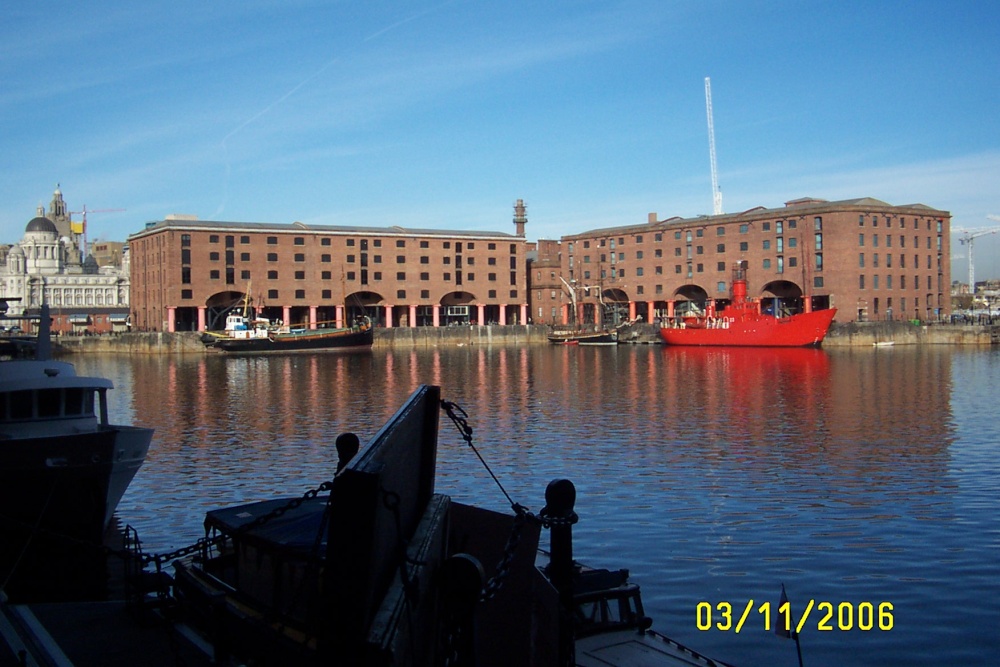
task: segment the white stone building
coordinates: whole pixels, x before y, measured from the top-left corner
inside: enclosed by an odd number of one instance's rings
[[[40,205],[37,215],[28,222],[23,237],[18,244],[0,246],[0,298],[9,299],[7,316],[35,314],[42,304],[48,304],[53,315],[53,331],[72,332],[101,332],[125,329],[129,303],[129,264],[127,248],[122,252],[122,266],[99,266],[91,255],[84,257],[82,225],[71,220],[61,192],[57,187],[47,214]]]

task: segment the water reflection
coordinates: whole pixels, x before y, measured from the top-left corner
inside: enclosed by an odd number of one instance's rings
[[[812,664],[891,664],[903,655],[913,664],[948,664],[992,643],[1000,611],[983,612],[982,602],[1000,594],[1000,498],[994,428],[970,429],[951,412],[954,393],[973,406],[1000,383],[1000,361],[933,348],[838,350],[726,350],[623,346],[617,348],[469,346],[449,349],[398,350],[361,355],[100,359],[80,359],[114,378],[121,394],[133,402],[114,407],[157,429],[150,458],[120,506],[121,517],[136,526],[153,551],[181,546],[200,536],[203,511],[220,505],[304,492],[333,473],[335,435],[348,429],[369,438],[420,382],[441,385],[443,397],[468,409],[477,446],[515,500],[540,510],[545,486],[554,477],[570,477],[578,486],[577,556],[600,564],[629,567],[646,590],[647,610],[668,633],[741,665],[794,664],[788,646],[758,626],[750,633],[696,632],[694,608],[700,600],[776,600],[782,581],[800,610],[803,599],[891,601],[900,609],[898,626],[889,633],[808,633],[802,638]],[[460,500],[504,510],[505,500],[454,431],[442,422],[438,488]],[[950,603],[947,625],[932,625],[918,611],[938,608],[942,599]]]

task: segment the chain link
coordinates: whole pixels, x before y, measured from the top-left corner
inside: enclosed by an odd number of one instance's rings
[[[306,502],[315,498],[322,492],[331,490],[333,486],[333,481],[325,481],[316,488],[308,490],[301,496],[290,500],[284,505],[277,507],[266,514],[262,515],[247,523],[240,526],[233,532],[237,535],[244,534],[282,516],[288,512],[299,507]],[[225,541],[226,535],[217,535],[212,537],[202,538],[193,544],[162,554],[142,554],[141,559],[144,566],[155,562],[159,568],[162,563],[171,561],[197,553],[206,553],[208,549],[218,545]]]

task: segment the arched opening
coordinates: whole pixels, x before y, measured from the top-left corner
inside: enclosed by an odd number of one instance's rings
[[[803,291],[797,284],[789,281],[781,280],[768,283],[763,287],[761,294],[761,312],[771,315],[787,316],[803,312]]]
[[[616,288],[604,289],[602,293],[603,307],[603,324],[604,328],[613,328],[625,322],[629,321],[629,298],[625,292]]]
[[[444,295],[440,301],[441,307],[440,322],[441,326],[448,326],[468,324],[473,320],[478,320],[478,315],[474,295],[467,292],[451,292]],[[484,310],[484,318],[487,322],[500,320],[499,305],[487,305]]]
[[[215,293],[206,302],[206,312],[205,329],[211,331],[224,329],[227,315],[235,309],[241,309],[245,307],[250,311],[248,315],[252,318],[255,314],[253,310],[253,301],[242,292],[230,291]]]

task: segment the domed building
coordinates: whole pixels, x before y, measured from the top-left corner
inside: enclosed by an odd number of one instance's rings
[[[129,269],[127,251],[123,252],[122,267],[110,266],[100,267],[93,257],[85,254],[82,242],[83,228],[72,221],[61,192],[57,186],[47,214],[41,205],[36,214],[27,224],[21,242],[11,245],[0,246],[0,298],[8,299],[8,317],[37,314],[42,304],[48,304],[53,318],[52,331],[63,333],[97,333],[125,329],[129,304]]]

